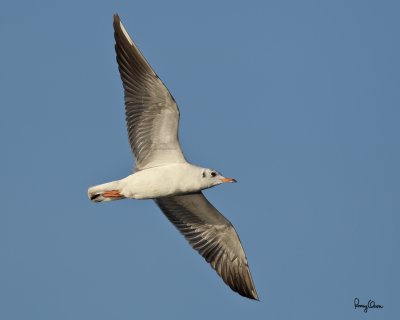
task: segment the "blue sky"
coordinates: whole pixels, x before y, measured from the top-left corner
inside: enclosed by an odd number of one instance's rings
[[[105,2],[7,1],[0,5],[0,108],[1,175],[0,254],[0,319],[198,319],[222,317],[232,319],[392,319],[396,318],[400,284],[399,237],[400,151],[400,81],[399,4],[395,1],[256,1],[249,2],[127,1]],[[133,166],[124,120],[122,86],[115,61],[112,14],[119,13],[128,31],[176,99],[181,111],[180,137],[183,150],[190,162],[212,168],[237,179],[240,183],[220,186],[206,191],[207,198],[235,225],[244,245],[261,302],[247,300],[232,292],[165,218],[152,201],[120,201],[95,205],[87,199],[87,188],[92,185],[121,178],[129,174]],[[385,308],[369,310],[367,315],[352,306],[356,296],[363,304],[372,299]]]

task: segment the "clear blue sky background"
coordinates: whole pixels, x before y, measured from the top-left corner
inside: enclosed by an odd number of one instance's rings
[[[393,319],[399,316],[399,305],[400,121],[400,4],[395,1],[134,1],[3,1],[0,6],[0,139],[1,143],[0,284],[0,319],[210,319]],[[214,168],[240,182],[207,190],[206,195],[235,224],[244,245],[261,302],[250,301],[232,292],[164,217],[152,201],[122,201],[95,205],[87,199],[87,186],[125,177],[133,166],[124,120],[122,87],[115,61],[112,16],[117,11],[128,30],[176,99],[181,111],[181,143],[188,159],[197,164]],[[370,310],[367,315],[352,307],[355,296],[365,303],[371,298],[385,307],[381,310]]]

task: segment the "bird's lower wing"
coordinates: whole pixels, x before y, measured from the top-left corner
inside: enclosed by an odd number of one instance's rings
[[[154,199],[157,204],[167,217],[184,236],[195,250],[199,252],[205,259],[222,278],[225,283],[234,291],[247,298],[258,300],[257,292],[254,286],[245,254],[239,238],[233,226],[205,197],[201,192],[195,193]]]

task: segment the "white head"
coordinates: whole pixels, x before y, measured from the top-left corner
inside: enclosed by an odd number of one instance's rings
[[[237,182],[235,179],[231,178],[226,178],[220,174],[220,173],[215,170],[212,169],[202,168],[201,173],[201,184],[203,188],[208,188],[224,183],[230,183]]]

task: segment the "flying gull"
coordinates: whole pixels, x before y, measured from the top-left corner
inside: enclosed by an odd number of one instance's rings
[[[125,29],[118,15],[114,15],[114,29],[116,58],[124,90],[126,119],[129,139],[136,163],[134,173],[121,180],[106,183],[89,188],[88,195],[93,202],[101,202],[122,199],[153,199],[166,216],[183,235],[190,244],[212,267],[232,290],[247,298],[258,300],[258,296],[254,286],[245,254],[239,238],[233,226],[206,198],[201,191],[223,183],[236,182],[234,178],[226,178],[215,170],[192,165],[185,160],[178,139],[179,109],[173,97],[146,60]]]

